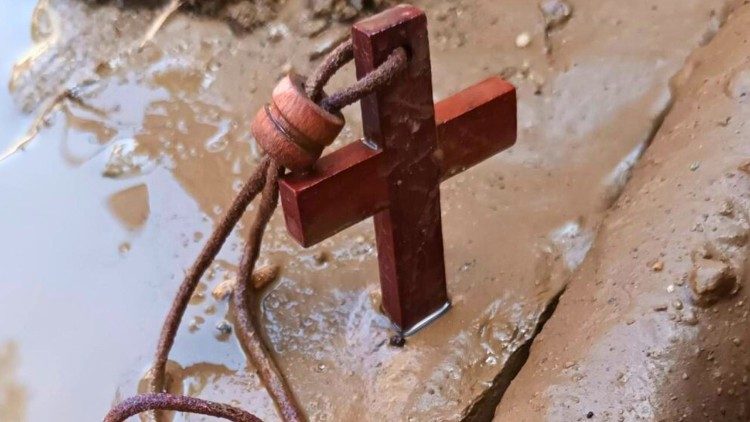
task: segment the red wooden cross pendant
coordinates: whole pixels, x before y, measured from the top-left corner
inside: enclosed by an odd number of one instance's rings
[[[414,332],[442,314],[449,306],[446,284],[441,219],[439,185],[441,181],[513,145],[516,138],[516,97],[514,87],[497,77],[490,78],[436,104],[433,99],[426,16],[419,8],[402,5],[355,24],[352,30],[357,74],[361,78],[382,63],[395,48],[405,47],[409,54],[408,67],[392,83],[361,101],[365,139],[348,145],[320,159],[310,173],[286,175],[280,182],[281,199],[288,231],[305,247],[313,245],[366,218],[374,216],[384,311],[405,335]]]

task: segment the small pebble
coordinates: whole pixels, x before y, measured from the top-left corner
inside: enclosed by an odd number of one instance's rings
[[[313,257],[314,260],[317,265],[323,265],[328,262],[329,258],[328,253],[325,251],[319,251],[314,254]]]
[[[684,312],[681,320],[686,324],[692,326],[697,324],[698,322],[697,316],[696,316],[695,312],[689,310],[689,311]]]
[[[728,201],[724,201],[722,204],[721,208],[719,211],[719,215],[724,216],[732,216],[734,213],[734,207],[732,203]]]
[[[742,343],[740,338],[736,337],[732,339],[732,341],[735,346],[740,346],[741,344]]]
[[[212,296],[217,300],[223,300],[233,293],[236,283],[236,278],[227,278],[218,284],[212,291]]]
[[[523,32],[516,37],[515,41],[515,45],[519,48],[524,48],[528,46],[531,42],[531,37],[529,33],[527,32]]]
[[[277,42],[284,38],[289,34],[289,30],[287,26],[282,23],[280,24],[275,24],[269,25],[268,32],[268,40],[272,42]]]
[[[262,267],[254,271],[252,275],[252,281],[253,287],[258,290],[262,289],[270,284],[275,281],[278,277],[280,269],[278,265],[271,264]]]
[[[406,344],[406,338],[401,335],[397,334],[397,335],[392,336],[389,341],[389,344],[394,347],[401,348]]]
[[[696,171],[700,166],[700,162],[696,161],[696,162],[691,163],[690,168],[691,171]]]
[[[218,323],[217,322],[216,328],[220,335],[227,335],[231,334],[232,330],[232,327],[227,321],[223,320]]]
[[[664,263],[660,260],[657,260],[652,264],[651,269],[655,272],[660,272],[662,271],[664,267]]]
[[[188,328],[189,332],[193,333],[197,331],[205,320],[201,317],[196,316],[192,318],[188,324]]]
[[[547,29],[552,29],[561,26],[571,18],[573,10],[571,6],[566,0],[542,0],[539,5],[539,7],[544,17]]]
[[[696,299],[700,304],[709,305],[724,296],[731,294],[736,287],[737,283],[736,276],[728,264],[722,261],[705,259],[697,259],[690,274],[690,285]]]

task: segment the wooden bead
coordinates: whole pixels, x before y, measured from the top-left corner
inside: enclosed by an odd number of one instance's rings
[[[271,101],[258,112],[251,126],[252,132],[260,147],[284,166],[294,171],[303,171],[310,168],[320,156],[324,148],[332,143],[343,128],[344,120],[341,113],[331,113],[309,99],[304,90],[304,81],[299,75],[291,74],[281,80],[274,90]]]

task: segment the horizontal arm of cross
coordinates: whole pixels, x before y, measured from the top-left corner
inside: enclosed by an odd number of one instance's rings
[[[350,144],[321,158],[311,172],[303,175],[286,175],[280,182],[281,200],[289,233],[303,246],[311,246],[364,219],[388,207],[387,164],[385,154],[359,141]],[[516,138],[516,96],[514,87],[498,77],[492,77],[452,96],[436,104],[435,113],[437,127],[438,147],[434,157],[440,164],[442,181],[476,164],[513,145]]]

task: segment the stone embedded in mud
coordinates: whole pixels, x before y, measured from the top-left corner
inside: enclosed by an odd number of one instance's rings
[[[742,260],[745,253],[742,249],[747,245],[750,234],[750,224],[747,220],[745,212],[741,209],[735,210],[734,204],[728,201],[724,201],[718,210],[707,217],[703,225],[707,231],[710,244],[706,246],[714,252],[717,252],[731,261],[738,262]]]
[[[223,341],[228,340],[232,332],[232,325],[225,320],[223,320],[215,325],[216,331],[215,336],[218,340]]]
[[[748,240],[748,229],[740,223],[732,222],[721,226],[723,227],[716,228],[716,235],[715,235],[717,242],[725,245],[738,247],[742,247],[746,245]]]
[[[545,20],[545,25],[547,29],[553,29],[561,26],[569,20],[573,11],[571,6],[566,0],[542,0],[539,5],[539,8]]]
[[[732,76],[727,84],[727,94],[732,98],[742,103],[750,103],[750,69],[742,69]]]
[[[712,259],[697,258],[694,262],[693,268],[690,275],[690,284],[696,302],[702,305],[709,305],[714,303],[723,297],[730,295],[736,291],[737,287],[737,278],[729,265],[724,262]]]
[[[519,48],[524,48],[528,46],[531,42],[531,35],[527,32],[522,32],[516,37],[515,41],[515,45]]]
[[[252,277],[252,281],[253,287],[257,290],[262,289],[269,285],[277,279],[280,271],[280,267],[278,265],[270,264],[257,269],[253,272]]]
[[[264,288],[274,282],[278,278],[280,271],[280,266],[273,264],[269,264],[255,270],[252,275],[251,281],[254,289],[259,290]],[[224,300],[232,294],[237,284],[237,280],[234,276],[225,278],[212,289],[211,293],[215,300],[220,301]]]
[[[212,296],[217,300],[222,300],[226,299],[230,295],[231,295],[236,285],[236,279],[232,277],[233,278],[228,278],[222,281],[217,285],[216,285],[212,291]]]
[[[664,265],[663,261],[659,260],[655,260],[657,261],[652,262],[650,266],[651,266],[652,271],[656,272],[660,272],[663,270],[664,266]]]

